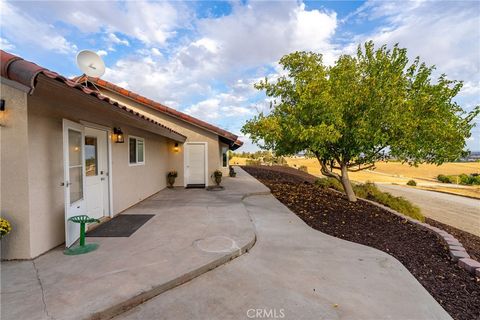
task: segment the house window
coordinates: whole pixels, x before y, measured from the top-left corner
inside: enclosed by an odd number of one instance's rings
[[[145,161],[144,162],[145,153],[144,140],[145,139],[131,136],[129,138],[129,161],[130,165],[143,165]]]
[[[221,157],[222,167],[224,167],[224,168],[228,167],[228,149],[226,147],[222,147]]]

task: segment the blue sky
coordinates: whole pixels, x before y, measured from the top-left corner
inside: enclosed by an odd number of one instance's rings
[[[94,50],[103,57],[108,69],[103,78],[238,134],[245,121],[268,106],[265,96],[253,88],[253,84],[265,76],[274,77],[282,72],[277,63],[281,56],[296,50],[310,50],[322,53],[326,62],[331,64],[342,54],[353,54],[358,44],[371,39],[378,45],[399,43],[407,48],[411,58],[419,55],[428,65],[437,65],[436,76],[445,72],[450,79],[462,80],[466,83],[456,101],[467,111],[480,103],[480,2],[474,1],[373,1],[266,1],[258,2],[246,1],[156,2],[138,1],[116,2],[8,1],[0,0],[0,44],[3,49],[67,76],[80,75],[75,63],[76,53],[82,49]],[[480,150],[480,127],[476,127],[468,144],[471,150]],[[246,143],[243,150],[250,151],[255,149],[246,137],[241,137]]]

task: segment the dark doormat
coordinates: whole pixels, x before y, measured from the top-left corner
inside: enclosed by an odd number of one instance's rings
[[[186,187],[187,189],[194,188],[205,188],[205,184],[188,184]]]
[[[150,219],[155,215],[133,214],[135,215],[122,214],[114,218],[109,221],[102,224],[93,230],[88,232],[86,235],[88,237],[129,237]]]

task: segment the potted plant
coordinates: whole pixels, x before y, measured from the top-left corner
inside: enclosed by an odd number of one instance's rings
[[[230,177],[234,177],[236,176],[236,172],[235,172],[233,167],[231,165],[229,168],[229,175]]]
[[[175,182],[175,180],[178,175],[177,171],[173,170],[169,172],[168,172],[167,176],[168,188],[173,188],[173,186]]]
[[[8,220],[1,218],[0,219],[0,239],[1,239],[6,235],[12,230],[12,228]]]
[[[215,170],[213,174],[214,180],[218,187],[220,185],[222,178],[222,173],[219,169]]]

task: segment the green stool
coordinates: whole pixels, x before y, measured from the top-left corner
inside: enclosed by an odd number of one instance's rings
[[[94,243],[89,244],[85,244],[85,225],[88,223],[93,223],[95,222],[99,224],[100,220],[88,217],[87,215],[80,215],[76,216],[72,216],[67,220],[69,221],[80,224],[80,245],[66,249],[64,252],[65,255],[77,255],[87,253],[93,251],[97,249],[99,245]]]

